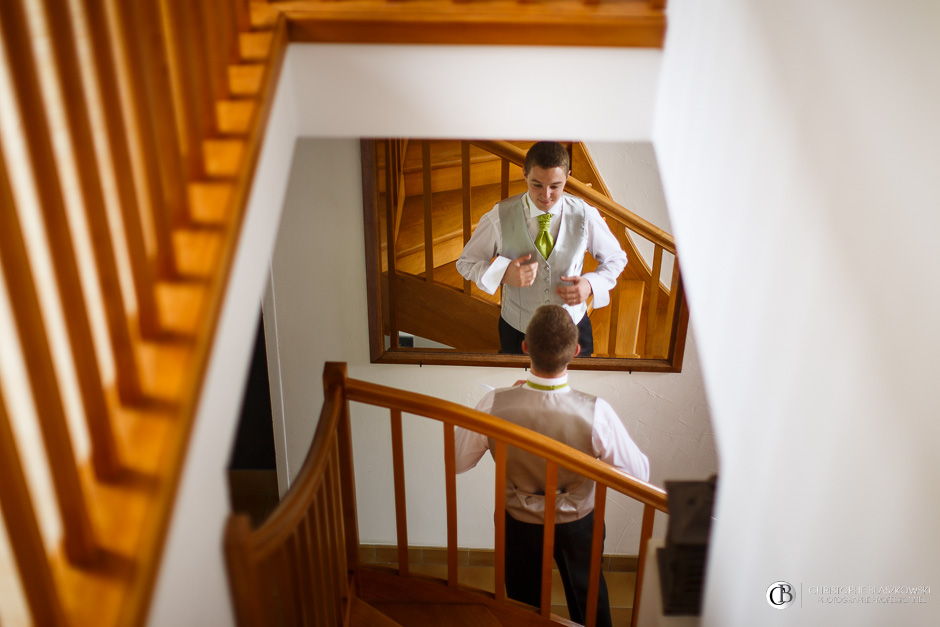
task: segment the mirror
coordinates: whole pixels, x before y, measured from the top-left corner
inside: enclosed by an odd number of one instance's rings
[[[370,345],[372,362],[509,366],[527,365],[526,356],[500,354],[499,326],[501,289],[490,295],[458,272],[457,261],[483,215],[503,199],[527,191],[522,169],[526,152],[535,141],[387,139],[361,141],[365,243],[370,315]],[[653,147],[650,143],[564,142],[572,169],[564,190],[597,209],[628,261],[609,294],[609,305],[595,307],[591,296],[586,305],[594,337],[593,356],[577,358],[570,367],[583,369],[680,372],[688,320],[688,314]],[[582,274],[595,270],[599,262],[585,252]]]

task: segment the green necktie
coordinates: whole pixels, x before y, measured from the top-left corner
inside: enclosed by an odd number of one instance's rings
[[[544,259],[547,259],[551,252],[554,244],[553,239],[549,231],[550,223],[553,216],[549,213],[544,213],[538,216],[539,226],[539,231],[535,239],[535,246]]]

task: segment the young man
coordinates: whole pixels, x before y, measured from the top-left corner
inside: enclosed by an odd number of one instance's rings
[[[489,392],[477,406],[478,410],[500,417],[558,440],[610,464],[622,472],[646,481],[649,476],[649,461],[632,440],[611,406],[602,399],[570,389],[567,382],[567,366],[578,353],[578,332],[568,312],[557,304],[538,307],[531,319],[522,346],[530,356],[531,366],[527,381]],[[540,589],[544,499],[544,460],[509,446],[506,467],[506,587],[508,597],[539,607]],[[593,523],[594,482],[560,467],[556,500],[554,557],[562,578],[571,619],[583,624],[585,616]],[[487,437],[459,428],[456,434],[456,469],[459,474],[473,468],[491,445]],[[596,625],[603,627],[612,624],[606,584],[601,575]]]
[[[599,308],[609,304],[609,293],[627,262],[626,255],[596,209],[577,198],[563,192],[570,170],[570,160],[566,148],[558,142],[536,142],[527,153],[523,169],[528,192],[502,200],[482,217],[456,264],[457,272],[491,295],[502,285],[501,314],[499,322],[500,352],[519,354],[526,327],[535,309],[542,304],[563,305],[578,326],[582,357],[593,354],[593,336],[590,320],[586,313],[586,300],[593,293],[593,307]],[[590,252],[599,264],[594,272],[581,275],[585,251]]]

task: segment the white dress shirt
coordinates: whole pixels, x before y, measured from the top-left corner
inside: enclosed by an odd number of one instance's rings
[[[492,210],[483,215],[456,264],[458,272],[488,294],[494,294],[499,288],[505,271],[512,259],[498,255],[502,238],[498,207],[494,206]],[[627,257],[597,209],[585,203],[586,209],[587,242],[586,248],[598,262],[596,270],[582,275],[591,285],[594,297],[593,308],[605,307],[610,301],[609,292],[616,284],[617,278],[626,266]],[[556,242],[561,222],[558,218],[564,210],[566,203],[582,202],[567,193],[548,211],[553,217],[549,230]],[[538,216],[543,213],[530,199],[527,192],[523,197],[529,216],[527,225],[533,242],[539,230]]]

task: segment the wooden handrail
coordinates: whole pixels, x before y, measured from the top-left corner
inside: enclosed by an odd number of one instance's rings
[[[603,215],[608,216],[667,251],[675,254],[676,250],[673,236],[641,217],[633,213],[577,179],[569,176],[566,187],[600,210]],[[473,140],[472,144],[520,166],[524,164],[525,152],[520,148],[508,142],[492,140]]]
[[[558,464],[591,480],[602,483],[613,489],[665,513],[668,509],[665,492],[656,486],[618,472],[608,465],[580,451],[560,444],[555,440],[498,418],[452,402],[416,393],[355,379],[347,379],[346,384],[346,396],[351,401],[392,408],[405,412],[447,422],[489,436]]]

